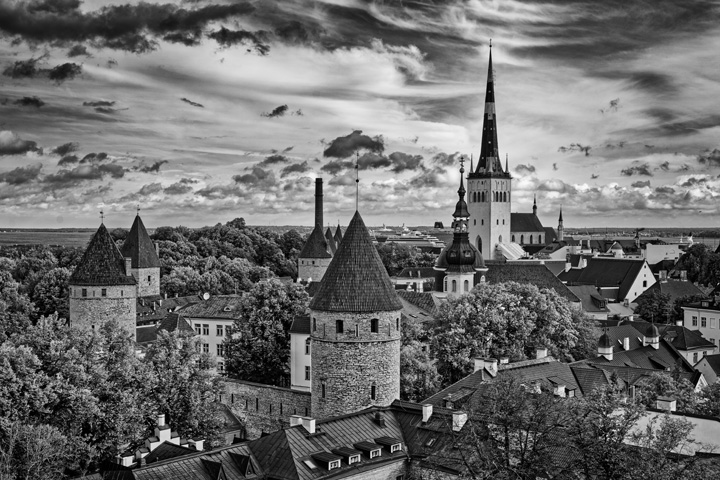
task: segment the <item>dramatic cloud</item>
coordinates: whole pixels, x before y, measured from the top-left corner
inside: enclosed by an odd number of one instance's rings
[[[401,173],[407,170],[412,171],[420,170],[424,168],[423,161],[422,163],[423,157],[420,155],[411,155],[400,152],[394,152],[388,156],[392,163],[391,171],[397,173]]]
[[[73,46],[72,46],[67,53],[67,56],[71,58],[74,57],[81,56],[85,56],[90,57],[91,55],[88,51],[86,47],[83,45],[78,44]]]
[[[151,183],[153,184],[148,184],[141,187],[141,188],[138,192],[139,195],[144,196],[155,194],[163,191],[163,186],[159,183]]]
[[[392,164],[391,160],[388,157],[370,152],[368,152],[360,156],[357,160],[357,165],[360,170],[365,170],[383,168],[391,166]]]
[[[180,195],[188,193],[194,190],[193,189],[190,183],[198,183],[196,182],[186,182],[190,179],[182,179],[181,181],[174,183],[164,189],[164,193],[168,195]]]
[[[336,161],[331,161],[324,165],[320,167],[321,171],[328,173],[334,176],[339,174],[339,173],[348,169],[354,168],[354,162],[348,161],[334,160]]]
[[[42,69],[38,68],[38,64],[45,61],[47,54],[40,57],[15,61],[12,65],[7,67],[3,72],[3,75],[13,78],[25,78],[46,77],[58,83],[73,79],[82,73],[82,66],[74,63],[65,63],[49,69]],[[2,9],[2,4],[0,4],[0,16]],[[0,31],[2,27],[0,24]]]
[[[431,162],[439,165],[443,165],[447,166],[455,164],[462,155],[459,151],[452,154],[448,154],[441,152],[436,154],[432,157]]]
[[[625,176],[641,175],[642,176],[653,176],[653,174],[648,163],[642,164],[635,164],[625,169],[621,170],[621,174]]]
[[[261,116],[271,118],[281,117],[285,115],[286,114],[288,110],[288,106],[286,105],[281,105],[272,110],[271,112],[267,113],[265,112],[261,114]]]
[[[183,97],[181,100],[182,101],[189,104],[190,105],[196,107],[204,108],[204,105],[195,102]]]
[[[515,167],[515,172],[519,174],[520,175],[528,175],[534,173],[535,173],[536,169],[535,166],[528,164],[520,164]]]
[[[573,143],[568,146],[562,146],[558,148],[558,151],[562,153],[577,152],[584,152],[585,156],[589,156],[589,151],[593,148],[590,146],[584,146],[578,143]]]
[[[91,101],[83,102],[83,106],[98,107],[112,107],[117,103],[114,101],[107,101],[101,100],[99,101]]]
[[[216,41],[221,46],[226,48],[237,45],[242,45],[247,47],[248,52],[253,51],[260,55],[268,55],[270,48],[266,42],[267,36],[267,32],[261,31],[253,32],[242,30],[233,31],[223,27],[215,32],[208,33],[207,37]]]
[[[307,161],[304,161],[301,163],[292,164],[287,166],[282,169],[280,174],[281,178],[287,177],[289,175],[295,173],[305,173],[312,170]]]
[[[42,107],[46,103],[34,95],[31,97],[22,97],[13,103],[22,106],[28,106],[38,108]]]
[[[157,161],[150,165],[149,166],[145,165],[136,168],[136,170],[142,173],[158,173],[162,165],[168,163],[168,161],[166,160],[160,160],[162,161]]]
[[[81,159],[79,163],[84,164],[86,163],[101,162],[107,159],[108,157],[107,153],[104,152],[96,153],[93,152],[86,155]]]
[[[69,142],[58,146],[52,149],[50,153],[55,155],[64,156],[76,151],[79,147],[79,144],[76,142]]]
[[[4,182],[10,185],[20,185],[28,183],[38,178],[42,167],[41,163],[36,165],[34,165],[23,167],[19,167],[7,172],[0,173],[0,182]]]
[[[102,165],[92,164],[80,165],[72,169],[64,169],[59,171],[55,174],[48,175],[44,177],[43,182],[59,188],[65,188],[77,185],[83,181],[92,180],[99,180],[109,175],[113,178],[121,178],[125,175],[125,170],[122,166],[115,164],[106,164]]]
[[[60,166],[68,165],[78,163],[78,157],[75,155],[65,155],[59,160],[57,165]]]
[[[702,153],[697,156],[697,161],[702,164],[705,164],[709,166],[720,166],[720,149],[716,148],[715,149],[706,151]]]
[[[37,142],[23,140],[17,135],[11,131],[3,130],[5,131],[0,131],[0,156],[7,155],[11,155],[24,154],[28,152],[37,152],[42,150],[37,147]]]
[[[649,180],[647,181],[637,181],[632,183],[631,186],[631,187],[635,188],[639,188],[650,187],[650,182]]]
[[[385,146],[383,136],[377,136],[372,138],[364,134],[359,130],[355,130],[349,135],[334,139],[323,153],[323,157],[342,158],[340,159],[349,157],[359,150],[367,150],[371,152],[381,154],[384,150]]]
[[[232,178],[235,182],[239,184],[255,186],[268,185],[275,185],[275,179],[274,174],[271,170],[266,170],[258,166],[254,166],[251,173],[240,175],[234,175]]]
[[[288,163],[289,159],[286,156],[278,154],[274,154],[267,157],[258,164],[261,166],[265,166],[278,164],[283,163]]]

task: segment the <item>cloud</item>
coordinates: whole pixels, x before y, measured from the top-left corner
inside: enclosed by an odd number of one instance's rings
[[[599,175],[597,174],[591,174],[591,179],[595,179],[599,178]]]
[[[348,161],[334,160],[320,167],[321,171],[328,173],[334,176],[343,171],[354,167],[354,162]]]
[[[286,153],[292,151],[294,147],[295,146],[289,146],[282,150],[282,153]]]
[[[149,166],[145,165],[140,166],[134,169],[142,173],[158,173],[162,165],[169,162],[166,160],[161,160],[155,162]]]
[[[675,194],[675,190],[672,187],[668,186],[660,186],[662,187],[657,187],[655,188],[655,192],[659,194],[666,194],[671,195]]]
[[[456,152],[452,154],[448,154],[441,152],[436,154],[431,158],[431,162],[439,165],[443,165],[447,166],[455,164],[460,156],[462,156],[461,152]]]
[[[553,163],[553,165],[552,166],[554,171],[557,171],[558,169],[558,167],[557,163]]]
[[[50,153],[55,155],[64,156],[75,151],[79,148],[79,144],[76,142],[69,142],[58,146],[52,149]]]
[[[357,160],[358,169],[363,170],[376,169],[381,168],[388,167],[392,165],[391,161],[388,157],[370,152],[367,152],[360,156]]]
[[[46,59],[48,55],[46,54],[41,57],[15,61],[12,65],[7,67],[3,72],[3,75],[13,78],[27,78],[46,77],[54,81],[59,84],[67,80],[71,80],[78,76],[82,73],[82,66],[74,63],[65,63],[54,67],[50,69],[42,69],[38,68],[38,64]],[[0,3],[0,17],[2,14],[2,6]],[[2,25],[0,20],[0,30],[2,30]]]
[[[281,105],[272,110],[271,112],[267,113],[265,112],[260,115],[269,118],[274,118],[281,117],[285,115],[288,109],[288,105]]]
[[[207,37],[214,40],[222,47],[226,48],[237,45],[243,45],[247,47],[248,52],[254,51],[256,53],[263,56],[269,54],[270,46],[266,43],[267,37],[267,32],[261,31],[252,32],[244,30],[230,30],[222,26],[219,30],[207,34]]]
[[[153,183],[151,184],[147,184],[141,187],[141,188],[138,192],[139,195],[145,196],[155,194],[163,191],[163,186],[159,183]]]
[[[79,56],[85,56],[89,57],[92,56],[84,45],[76,44],[71,47],[67,52],[67,56],[71,58]]]
[[[75,155],[65,155],[59,160],[57,166],[61,166],[78,163],[78,157]]]
[[[23,97],[15,101],[14,104],[22,106],[29,106],[39,108],[46,104],[45,102],[35,96],[30,97]]]
[[[683,181],[680,185],[680,186],[685,187],[696,187],[700,185],[706,184],[708,181],[708,179],[704,177],[690,177]]]
[[[637,181],[632,183],[631,186],[631,187],[635,188],[639,188],[650,187],[650,182],[649,180],[647,181]]]
[[[323,153],[323,157],[345,158],[349,157],[357,151],[362,149],[379,154],[383,152],[385,147],[383,136],[377,136],[373,138],[366,135],[362,135],[362,131],[356,130],[347,136],[335,138]]]
[[[280,174],[281,178],[284,178],[291,174],[296,173],[305,173],[312,170],[307,161],[303,161],[302,163],[298,163],[289,165],[283,168]]]
[[[49,71],[48,75],[50,79],[55,81],[59,83],[67,80],[71,80],[78,76],[82,73],[82,66],[74,63],[64,63],[53,68]]]
[[[515,167],[515,172],[519,174],[520,175],[528,175],[534,173],[535,173],[536,169],[535,166],[528,164],[520,164]]]
[[[232,178],[235,182],[239,184],[259,186],[260,185],[272,185],[276,184],[274,175],[272,171],[264,169],[258,166],[254,166],[251,173],[240,175],[234,175]]]
[[[590,146],[584,146],[578,143],[571,143],[568,147],[562,146],[558,148],[558,151],[562,153],[575,152],[584,152],[585,156],[589,156],[589,151],[593,148]]]
[[[388,156],[392,163],[391,171],[395,173],[401,173],[408,170],[413,171],[425,169],[424,168],[422,155],[411,155],[400,152],[394,152]]]
[[[291,20],[277,27],[274,31],[275,35],[288,44],[306,44],[318,40],[325,32],[324,28],[317,26],[309,26],[304,24],[297,20]]]
[[[80,165],[72,169],[63,169],[54,174],[48,175],[44,177],[43,182],[60,188],[64,188],[76,185],[87,180],[98,180],[104,178],[107,174],[114,178],[121,178],[125,175],[125,170],[122,166],[115,164],[107,164],[103,165],[93,164],[87,164],[85,165]]]
[[[559,179],[550,179],[541,182],[536,189],[539,191],[543,191],[563,193],[570,194],[576,194],[578,191],[576,187],[572,185],[568,184],[563,181]]]
[[[181,181],[174,183],[167,187],[163,190],[165,194],[170,195],[180,195],[188,193],[192,191],[193,189],[189,184],[185,183],[181,179]]]
[[[703,152],[697,156],[697,161],[702,164],[705,164],[709,166],[720,166],[720,149],[716,148],[712,150],[707,150]]]
[[[104,152],[96,153],[93,152],[86,155],[81,159],[79,163],[84,164],[86,163],[101,162],[107,159],[108,155]]]
[[[7,155],[13,155],[24,154],[28,152],[41,152],[42,150],[38,148],[36,142],[23,140],[16,134],[11,131],[6,130],[4,131],[0,131],[0,156]]]
[[[10,185],[22,185],[30,182],[38,178],[39,175],[42,168],[42,164],[33,165],[22,167],[18,167],[10,171],[0,173],[0,182],[4,182]]]
[[[641,175],[642,176],[653,176],[648,163],[642,164],[636,164],[629,167],[625,169],[621,170],[621,174],[625,176]]]
[[[662,171],[666,171],[666,172],[670,170],[670,165],[669,161],[665,161],[659,165],[659,167]]]
[[[101,100],[99,101],[91,101],[83,102],[83,106],[98,107],[112,107],[117,103],[114,101],[107,101]]]
[[[258,164],[260,166],[264,166],[273,165],[281,163],[288,163],[289,159],[286,156],[278,154],[274,154],[267,157]]]
[[[607,107],[599,111],[603,114],[607,112],[611,112],[613,113],[617,112],[617,111],[619,107],[619,102],[620,100],[621,99],[617,98],[610,101],[609,102]]]
[[[196,107],[204,108],[204,105],[195,102],[183,97],[181,100],[182,101],[189,104],[190,105]]]

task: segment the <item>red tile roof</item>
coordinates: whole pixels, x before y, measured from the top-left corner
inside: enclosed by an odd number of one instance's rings
[[[130,273],[125,271],[125,262],[123,256],[115,244],[105,226],[102,223],[88,245],[81,260],[69,280],[69,285],[90,286],[136,285],[136,280]]]

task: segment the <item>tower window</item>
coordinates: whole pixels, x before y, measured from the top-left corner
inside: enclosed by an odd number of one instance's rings
[[[400,323],[400,318],[398,318],[400,317],[396,318],[396,330],[399,331]]]
[[[481,219],[481,225],[484,225],[484,219]]]
[[[336,332],[337,334],[341,334],[344,333],[344,325],[343,320],[336,320]]]
[[[473,219],[473,225],[476,225],[476,219]]]
[[[305,366],[305,380],[309,381],[311,378],[311,367],[309,366]]]
[[[374,384],[372,385],[371,386],[371,400],[376,400],[376,385]]]
[[[524,244],[524,235],[521,235],[520,238],[520,243],[523,244]]]
[[[151,276],[148,276],[147,279],[148,283],[151,283]]]
[[[355,337],[358,337],[359,335],[359,326],[357,323],[355,326]]]
[[[452,280],[452,292],[456,292],[457,290],[457,284],[456,280]]]
[[[317,329],[316,318],[313,318],[313,331],[317,331]]]
[[[499,225],[499,219],[496,220],[496,225]]]
[[[469,282],[470,281],[466,280],[464,282],[464,291],[467,292],[469,291]]]
[[[101,291],[101,295],[102,297],[106,297],[107,295],[107,290],[106,288],[102,288]]]
[[[306,355],[310,355],[310,342],[311,342],[310,338],[307,338],[305,342],[305,353]]]
[[[326,385],[323,381],[323,383],[321,383],[321,396],[322,398],[326,398]]]
[[[379,319],[375,318],[374,318],[372,319],[371,320],[371,333],[378,333],[379,331]]]
[[[515,235],[513,234],[511,238],[512,238],[512,242],[514,243],[515,241]]]

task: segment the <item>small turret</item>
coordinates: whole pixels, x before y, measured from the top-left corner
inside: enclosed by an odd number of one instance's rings
[[[561,205],[559,214],[558,225],[557,239],[559,243],[560,242],[564,241],[564,229],[562,211],[562,207]]]
[[[601,336],[598,342],[598,356],[604,356],[607,360],[612,361],[613,359],[613,348],[609,337],[606,331]]]
[[[659,349],[659,343],[660,337],[659,332],[657,328],[653,323],[647,327],[644,337],[643,335],[643,346],[649,345],[656,350]]]
[[[533,215],[537,216],[537,207],[536,198],[535,194],[533,200],[533,204],[532,211]]]

